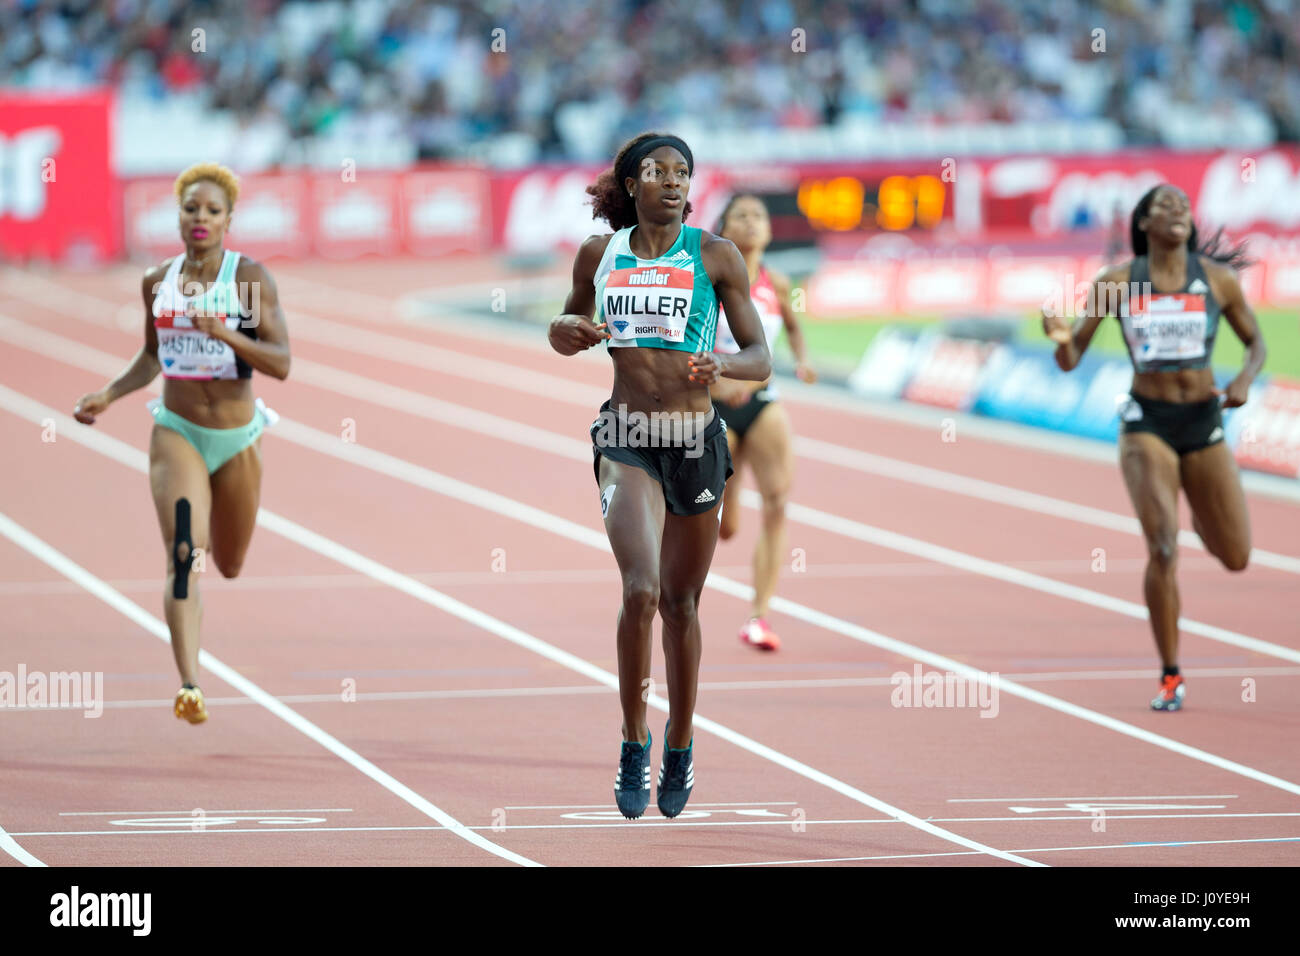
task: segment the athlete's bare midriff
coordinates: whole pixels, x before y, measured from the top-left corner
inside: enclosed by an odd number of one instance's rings
[[[164,406],[196,425],[213,429],[235,428],[247,425],[253,418],[255,409],[251,378],[236,379],[200,380],[170,379],[165,380],[163,391]]]
[[[672,412],[707,413],[712,408],[708,388],[690,381],[688,365],[691,353],[679,349],[635,348],[610,349],[615,371],[611,400],[611,407],[625,406],[629,412]]]
[[[1192,404],[1206,401],[1212,397],[1215,384],[1212,368],[1184,369],[1175,371],[1135,373],[1132,386],[1132,394],[1158,401],[1180,404]]]

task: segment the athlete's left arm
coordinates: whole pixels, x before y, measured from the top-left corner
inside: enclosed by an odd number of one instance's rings
[[[768,275],[777,296],[785,329],[790,346],[796,360],[795,375],[806,383],[814,383],[818,377],[808,361],[806,344],[801,325],[795,314],[790,301],[791,282],[785,275],[768,268]]]
[[[290,368],[290,350],[285,316],[278,300],[278,290],[268,270],[258,262],[241,257],[236,276],[240,299],[247,316],[241,324],[255,329],[256,337],[249,337],[238,328],[229,329],[221,319],[208,315],[196,317],[195,325],[204,332],[229,344],[237,356],[258,372],[283,380],[287,378]]]
[[[734,339],[741,349],[735,353],[696,352],[691,358],[691,380],[706,385],[713,384],[720,376],[762,382],[771,376],[771,357],[759,317],[750,297],[748,273],[743,257],[732,242],[704,232],[701,238],[701,257],[720,304],[724,310]]]
[[[1202,257],[1202,265],[1210,282],[1213,294],[1220,304],[1221,314],[1229,323],[1245,347],[1245,361],[1242,371],[1221,391],[1216,388],[1216,394],[1224,396],[1223,407],[1237,407],[1246,404],[1250,385],[1261,370],[1266,360],[1266,347],[1254,313],[1246,301],[1236,274],[1229,266]]]

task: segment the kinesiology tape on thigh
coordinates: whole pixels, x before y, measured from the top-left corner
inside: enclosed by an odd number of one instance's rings
[[[188,581],[194,558],[194,551],[191,533],[191,507],[187,498],[181,497],[176,501],[173,552],[174,571],[173,588],[173,598],[185,600],[188,596]],[[184,559],[181,555],[183,545],[185,553]]]

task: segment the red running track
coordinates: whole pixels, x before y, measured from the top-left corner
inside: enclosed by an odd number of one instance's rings
[[[1300,772],[1293,740],[1300,723],[1295,549],[1300,513],[1295,504],[1252,494],[1256,547],[1284,557],[1233,576],[1198,549],[1182,549],[1188,708],[1175,716],[1149,712],[1156,666],[1141,603],[1142,540],[1127,532],[826,461],[813,445],[798,461],[787,544],[804,570],[785,570],[772,623],[784,639],[781,653],[761,656],[737,642],[757,515],[747,509],[738,540],[720,544],[701,610],[706,641],[696,739],[698,785],[682,818],[619,819],[610,793],[621,720],[611,687],[619,580],[602,535],[585,431],[611,378],[604,357],[567,360],[470,318],[419,324],[401,320],[411,294],[495,278],[490,264],[398,263],[276,267],[296,357],[288,383],[257,379],[256,389],[286,420],[265,438],[264,520],[238,580],[205,575],[204,647],[235,674],[204,676],[212,719],[194,728],[169,716],[175,670],[157,634],[163,557],[141,461],[151,425],[140,395],[127,397],[89,430],[61,417],[134,354],[142,320],[135,272],[2,276],[0,440],[16,452],[0,476],[4,514],[32,537],[0,536],[1,673],[103,672],[105,708],[95,720],[74,709],[3,710],[0,863],[165,864],[197,851],[208,864],[746,864],[820,862],[964,865],[1280,865],[1300,860]],[[948,443],[932,428],[804,400],[796,384],[785,387],[797,435],[935,470],[1122,515],[1129,511],[1116,466],[988,440],[964,431]],[[982,706],[894,707],[891,674],[996,672],[1000,693]],[[34,554],[33,538],[85,570],[75,581]],[[97,579],[111,587],[116,608],[87,590]],[[155,619],[124,616],[124,599]],[[664,714],[650,714],[657,742]]]

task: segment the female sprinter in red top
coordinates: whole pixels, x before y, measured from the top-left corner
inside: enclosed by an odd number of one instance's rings
[[[754,596],[750,617],[738,634],[743,643],[766,650],[778,650],[781,641],[765,619],[775,590],[785,543],[785,505],[792,478],[794,461],[790,421],[771,380],[758,383],[721,378],[711,389],[714,407],[727,425],[727,437],[737,478],[727,483],[719,535],[724,541],[735,535],[739,527],[741,482],[738,476],[743,464],[750,465],[762,499],[762,524],[752,561]],[[756,195],[740,193],[731,197],[719,220],[718,235],[733,242],[744,257],[749,278],[751,299],[762,323],[770,351],[783,325],[796,360],[796,375],[806,383],[816,382],[816,374],[808,363],[802,331],[790,303],[790,280],[764,265],[761,257],[771,241],[770,219],[765,205]],[[725,353],[738,351],[725,314],[720,315],[715,351]]]
[[[202,607],[196,582],[208,554],[225,578],[239,574],[255,523],[260,495],[262,430],[275,416],[252,396],[252,370],[285,380],[291,367],[287,331],[273,280],[265,267],[223,246],[238,193],[238,180],[228,168],[211,163],[189,167],[175,181],[180,233],[186,251],[145,272],[142,289],[145,311],[144,344],[132,363],[102,390],[82,396],[75,409],[77,420],[91,425],[114,401],[149,384],[161,371],[165,378],[162,399],[148,403],[155,420],[150,447],[150,483],[168,561],[163,605],[182,685],[175,698],[174,715],[195,724],[207,719],[204,697],[197,684]]]
[[[1159,694],[1150,702],[1153,710],[1181,710],[1186,687],[1178,665],[1180,600],[1176,580],[1179,488],[1187,494],[1195,529],[1209,551],[1230,571],[1245,569],[1252,548],[1247,505],[1234,458],[1225,442],[1220,409],[1244,405],[1250,384],[1265,363],[1266,351],[1254,314],[1246,302],[1233,268],[1247,264],[1242,247],[1220,250],[1220,234],[1199,243],[1189,199],[1181,189],[1165,183],[1146,192],[1132,212],[1129,232],[1134,259],[1102,269],[1092,284],[1087,312],[1072,325],[1049,308],[1043,311],[1044,332],[1057,344],[1056,363],[1067,372],[1077,365],[1103,318],[1118,313],[1135,372],[1130,397],[1121,407],[1120,462],[1125,483],[1144,532],[1149,556],[1143,589],[1163,670]],[[1223,390],[1217,389],[1210,364],[1220,315],[1224,316],[1246,348],[1245,367]]]
[[[612,393],[591,429],[595,472],[606,530],[623,580],[617,636],[623,741],[615,784],[616,805],[627,818],[638,818],[649,804],[651,743],[644,692],[651,665],[651,626],[656,610],[662,619],[670,708],[658,785],[657,806],[669,818],[682,812],[693,786],[692,732],[701,645],[698,605],[718,536],[718,510],[731,469],[724,427],[710,402],[709,389],[722,375],[762,382],[770,376],[770,356],[751,300],[745,263],[733,243],[684,224],[694,163],[690,148],[679,137],[645,133],[628,142],[588,191],[593,197],[594,215],[607,221],[615,233],[588,237],[577,254],[565,312],[550,323],[551,347],[566,356],[606,341],[615,367]],[[725,356],[713,353],[719,302],[726,307],[739,351]]]

